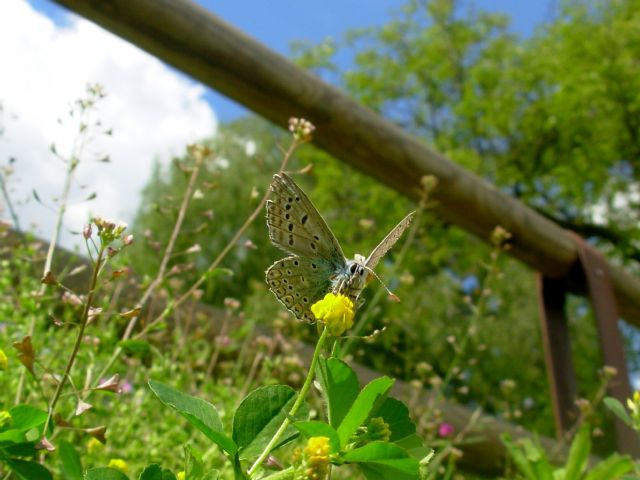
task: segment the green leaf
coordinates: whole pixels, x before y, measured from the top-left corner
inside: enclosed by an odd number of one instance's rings
[[[150,346],[148,342],[143,340],[127,339],[129,340],[123,340],[118,342],[118,346],[127,354],[132,355],[144,356],[150,354]]]
[[[205,472],[202,456],[195,450],[191,446],[187,445],[184,450],[185,456],[185,480],[217,480],[220,473],[216,470]]]
[[[47,416],[47,412],[41,410],[26,404],[21,404],[14,407],[9,410],[12,420],[11,427],[13,429],[26,431],[40,426],[45,423]]]
[[[12,429],[0,433],[0,447],[3,446],[18,444],[27,442],[24,430]]]
[[[142,471],[139,477],[139,480],[176,480],[175,475],[171,471],[167,469],[163,469],[159,464],[150,464]]]
[[[360,388],[356,373],[344,362],[336,358],[332,357],[326,360],[321,356],[317,365],[316,374],[319,381],[327,408],[327,413],[329,422],[332,427],[337,428],[340,424],[358,395]]]
[[[85,475],[85,480],[128,480],[128,477],[120,471],[112,468],[106,467],[100,467],[94,468],[88,470]]]
[[[52,474],[42,465],[38,463],[30,461],[17,459],[7,459],[6,462],[13,473],[21,480],[53,480]]]
[[[237,452],[237,445],[224,433],[222,424],[217,411],[214,406],[204,400],[189,395],[181,392],[161,383],[151,380],[148,385],[162,403],[176,410],[185,418],[228,454],[232,455]]]
[[[591,433],[589,424],[584,424],[579,430],[572,443],[565,468],[564,480],[576,480],[580,479],[587,465],[589,455],[591,448]]]
[[[284,385],[277,385],[258,388],[249,394],[241,403],[235,413],[233,421],[233,438],[241,452],[240,459],[247,459],[258,455],[268,443],[287,416],[296,398],[296,393],[291,387]],[[282,437],[281,445],[292,439],[299,433],[291,424],[285,431]],[[308,408],[304,405],[293,420],[305,420],[308,416]]]
[[[35,448],[36,442],[34,441],[27,441],[25,442],[15,443],[7,445],[2,445],[0,442],[0,448],[2,448],[3,452],[10,456],[15,457],[31,457],[37,454],[39,451]]]
[[[361,469],[367,478],[373,480],[416,480],[419,475],[419,463],[417,459],[411,457],[401,448],[395,445],[384,442],[372,442],[362,447],[349,451],[342,458],[345,462],[354,463],[359,463]]]
[[[410,416],[408,407],[401,401],[391,397],[387,397],[382,404],[372,415],[372,417],[382,417],[389,426],[391,432],[391,436],[389,442],[394,443],[399,441],[416,433],[416,427]]]
[[[621,476],[634,470],[634,464],[630,457],[624,456],[614,453],[606,459],[599,463],[585,476],[584,480],[615,480],[621,478]]]
[[[417,435],[411,435],[392,443],[404,449],[411,456],[419,460],[421,460],[425,457],[429,455],[432,450],[424,445],[423,439]]]
[[[330,453],[338,453],[340,450],[340,440],[337,431],[330,425],[326,423],[318,421],[294,422],[294,427],[298,429],[306,438],[317,437],[321,436],[329,438],[330,444]]]
[[[341,447],[344,447],[348,442],[350,438],[369,416],[371,412],[386,395],[395,381],[385,376],[376,379],[367,384],[359,394],[341,423],[337,430],[340,440]]]
[[[522,439],[522,448],[526,457],[529,461],[534,473],[536,480],[553,480],[554,476],[554,469],[552,465],[548,460],[545,452],[542,447],[533,443],[529,438]]]
[[[603,402],[607,408],[622,420],[629,426],[632,427],[633,423],[631,418],[627,411],[620,401],[612,397],[605,397]]]
[[[521,448],[514,444],[509,434],[502,434],[502,440],[511,458],[521,474],[525,476],[529,480],[537,480],[533,467],[527,457],[523,452]]]
[[[157,464],[151,464],[146,467],[141,473],[138,480],[162,480],[162,468]]]
[[[185,461],[185,480],[196,480],[201,479],[204,474],[204,466],[202,461],[201,454],[196,451],[191,445],[185,445],[184,449]]]
[[[230,269],[226,268],[215,268],[214,270],[208,271],[203,274],[203,277],[206,279],[214,278],[220,276],[232,276],[234,275],[234,271]]]
[[[61,467],[62,475],[65,480],[81,480],[84,478],[82,465],[80,457],[77,452],[71,444],[64,440],[60,440],[58,447],[58,455],[62,465]]]

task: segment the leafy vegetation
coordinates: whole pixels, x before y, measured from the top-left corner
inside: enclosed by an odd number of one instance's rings
[[[414,224],[375,272],[403,302],[388,302],[383,287],[373,282],[349,332],[328,342],[325,330],[292,321],[266,288],[263,271],[280,255],[270,242],[262,219],[271,176],[282,169],[292,172],[334,230],[347,255],[366,253],[415,205],[309,145],[299,131],[287,136],[262,120],[247,118],[221,127],[219,136],[187,149],[183,157],[152,173],[132,228],[96,217],[82,230],[89,259],[55,255],[56,233],[47,253],[39,241],[3,227],[0,254],[0,375],[4,389],[0,390],[0,477],[9,478],[127,479],[304,478],[439,478],[474,478],[464,457],[467,446],[482,439],[481,411],[520,424],[536,433],[553,436],[553,425],[537,319],[532,273],[504,256],[510,234],[497,227],[492,246],[484,245],[433,215],[429,196],[438,180],[427,176]],[[343,41],[297,47],[299,63],[331,76],[355,97],[555,221],[586,236],[632,272],[638,268],[637,180],[640,119],[638,72],[640,5],[637,0],[566,2],[558,16],[526,40],[514,36],[503,16],[464,10],[451,0],[411,1],[385,26],[348,33]],[[503,439],[509,455],[504,478],[620,479],[639,468],[629,458],[612,452],[611,413],[638,429],[638,398],[624,406],[612,399],[598,402],[614,373],[600,366],[593,325],[585,303],[575,298],[570,307],[574,356],[580,388],[582,414],[563,467],[550,462],[551,455],[531,440]],[[100,125],[89,120],[104,93],[95,85],[77,106],[82,111],[79,138]],[[467,425],[451,425],[441,406],[443,400],[460,402],[474,412]],[[354,361],[374,367],[381,375],[363,386],[353,368]],[[332,58],[344,49],[353,54],[355,69],[341,73]],[[392,377],[407,382],[403,402],[390,396]],[[68,188],[82,154],[73,151],[67,158]],[[317,345],[315,355],[303,355],[302,341]],[[587,460],[592,448],[605,459],[591,466]],[[65,193],[60,198],[59,219],[65,213]]]

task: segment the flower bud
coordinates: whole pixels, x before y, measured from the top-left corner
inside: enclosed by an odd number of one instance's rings
[[[8,359],[5,353],[1,348],[0,351],[0,370],[7,370],[8,368]]]
[[[446,438],[451,437],[455,433],[455,429],[453,425],[449,423],[443,423],[439,425],[438,430],[438,435],[442,438]]]
[[[108,467],[112,468],[120,471],[125,474],[129,473],[128,472],[128,464],[122,459],[116,458],[109,460]]]

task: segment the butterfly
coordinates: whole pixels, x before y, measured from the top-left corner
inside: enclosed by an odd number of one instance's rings
[[[274,175],[270,188],[273,194],[273,199],[267,202],[267,222],[270,238],[273,244],[291,255],[275,262],[266,272],[266,280],[270,289],[281,303],[300,320],[315,322],[315,318],[310,309],[313,304],[330,292],[347,296],[357,305],[359,295],[374,275],[373,270],[380,260],[398,240],[411,222],[415,212],[410,213],[383,239],[367,258],[358,254],[351,260],[347,260],[336,238],[318,211],[298,185],[285,172]]]

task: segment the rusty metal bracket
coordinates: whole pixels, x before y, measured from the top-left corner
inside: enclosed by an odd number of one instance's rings
[[[568,287],[568,279],[551,279],[538,273],[538,292],[541,324],[557,434],[560,439],[570,428],[577,418],[577,411],[575,406],[576,392],[576,379],[571,354],[570,337],[568,329],[565,304]],[[632,394],[622,338],[618,325],[619,316],[615,297],[606,261],[600,252],[590,245],[581,237],[571,232],[577,247],[579,264],[586,289],[592,305],[598,333],[598,337],[604,365],[614,367],[617,371],[617,375],[608,386],[608,394],[624,403]],[[616,443],[620,452],[640,456],[640,442],[637,433],[616,417],[614,421]]]
[[[546,277],[537,272],[537,283],[539,307],[542,335],[553,409],[557,436],[560,440],[576,421],[578,414],[575,402],[577,391],[575,373],[571,351],[570,338],[565,307],[567,290],[566,281]]]
[[[614,367],[617,371],[617,376],[608,384],[608,394],[625,404],[626,399],[631,397],[632,393],[622,337],[618,326],[619,316],[615,296],[606,261],[601,253],[576,234],[573,234],[578,249],[578,253],[587,285],[588,292],[593,308],[604,365]],[[614,421],[615,435],[618,448],[621,452],[640,456],[640,442],[638,438],[638,434],[616,417]]]

